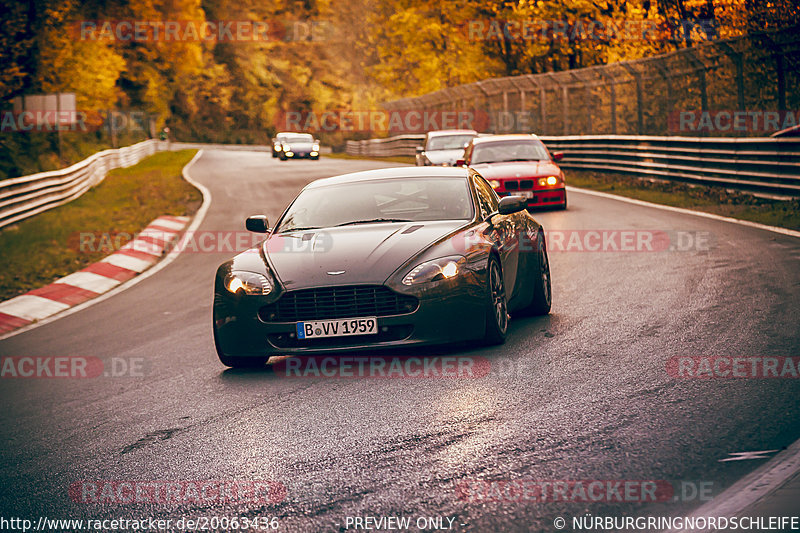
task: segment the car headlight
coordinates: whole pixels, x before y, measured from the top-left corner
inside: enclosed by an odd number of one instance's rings
[[[463,272],[466,261],[466,258],[462,256],[450,256],[422,263],[410,270],[402,280],[403,284],[408,286],[454,278]]]
[[[319,151],[319,145],[317,144],[313,144],[312,147],[312,151]]]
[[[280,151],[282,150],[282,146],[278,144],[279,145],[274,145],[274,147],[276,151]]]
[[[501,185],[500,181],[496,180],[488,180],[489,184],[495,189],[497,189]]]
[[[224,285],[228,291],[235,294],[241,292],[247,295],[266,295],[272,292],[273,288],[268,278],[263,275],[257,273],[242,271],[233,271],[227,275],[224,281]]]
[[[555,176],[551,176],[547,177],[547,185],[553,185],[557,184],[558,180],[559,179]]]

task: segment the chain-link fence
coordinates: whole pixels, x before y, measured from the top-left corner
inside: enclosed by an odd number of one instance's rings
[[[800,107],[800,27],[705,43],[656,57],[572,70],[490,79],[450,88],[421,96],[388,102],[383,106],[390,111],[429,111],[468,110],[486,118],[484,130],[490,132],[533,132],[544,135],[628,134],[637,135],[742,136],[763,136],[797,123]]]

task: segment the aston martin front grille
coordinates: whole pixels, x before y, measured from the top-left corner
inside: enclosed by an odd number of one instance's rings
[[[259,311],[259,317],[266,322],[289,322],[374,316],[389,316],[410,313],[418,308],[418,298],[397,293],[384,286],[338,286],[296,290],[285,293],[275,302],[263,307]]]

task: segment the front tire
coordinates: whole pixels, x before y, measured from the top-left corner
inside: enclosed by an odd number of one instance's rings
[[[493,254],[489,259],[487,267],[488,300],[487,304],[485,333],[484,342],[488,345],[498,345],[504,343],[507,336],[509,319],[505,289],[500,263]]]
[[[541,232],[537,241],[537,267],[535,274],[537,278],[535,281],[533,298],[529,306],[524,310],[526,314],[535,315],[545,315],[549,313],[551,309],[552,299],[550,269],[545,239]]]
[[[269,359],[269,357],[252,357],[230,356],[224,354],[218,342],[216,328],[213,328],[214,343],[216,352],[221,363],[227,367],[239,369],[248,368],[259,368],[264,367]]]
[[[226,356],[218,352],[218,356],[223,365],[236,369],[257,368],[265,367],[265,366],[269,358],[257,357],[244,357]]]

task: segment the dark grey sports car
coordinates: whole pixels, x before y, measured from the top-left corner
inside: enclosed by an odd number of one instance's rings
[[[319,152],[320,148],[318,140],[314,139],[312,135],[303,133],[296,133],[292,134],[288,134],[281,138],[280,143],[280,150],[277,150],[277,155],[282,162],[291,159],[308,158],[314,160],[319,159]]]
[[[491,186],[475,170],[464,168],[405,167],[355,173],[318,180],[305,187],[270,230],[265,216],[248,217],[246,229],[268,234],[260,246],[241,253],[217,268],[213,312],[213,330],[217,352],[223,364],[234,367],[260,366],[272,355],[349,352],[368,349],[474,340],[496,345],[505,341],[510,313],[547,314],[551,305],[550,274],[543,229],[526,210],[526,199],[512,195],[499,200]]]

